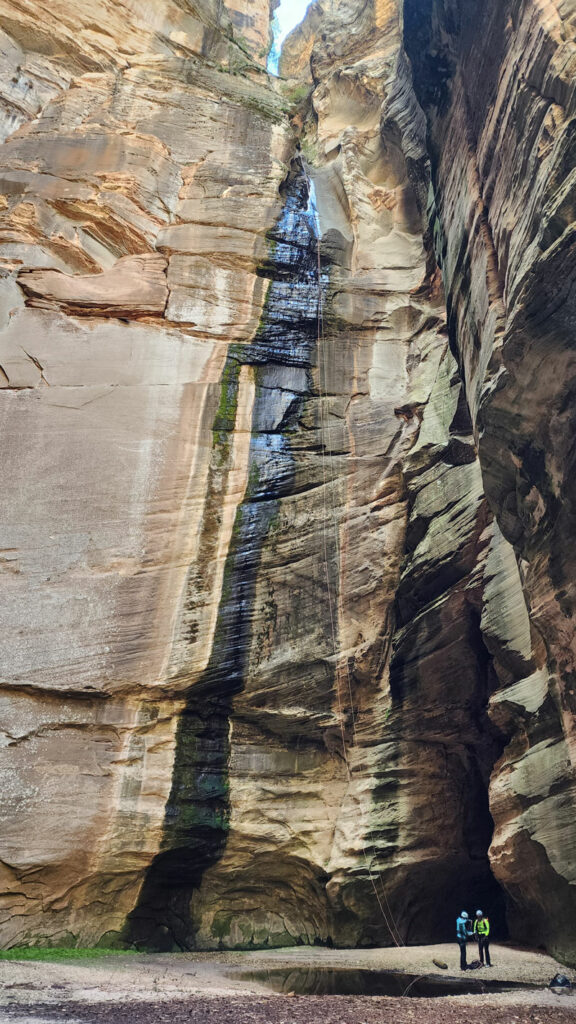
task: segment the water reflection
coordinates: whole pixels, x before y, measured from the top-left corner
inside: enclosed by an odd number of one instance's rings
[[[254,981],[264,985],[276,992],[323,996],[328,995],[390,996],[394,997],[425,998],[453,995],[463,995],[533,989],[538,986],[529,986],[518,983],[492,981],[477,976],[464,978],[440,976],[431,974],[423,976],[402,972],[324,968],[297,967],[243,972],[241,978],[247,981]]]

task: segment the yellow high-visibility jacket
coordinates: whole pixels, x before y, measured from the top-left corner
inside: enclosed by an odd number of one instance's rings
[[[490,932],[490,926],[488,918],[485,917],[481,919],[476,919],[474,922],[474,934],[488,936]]]

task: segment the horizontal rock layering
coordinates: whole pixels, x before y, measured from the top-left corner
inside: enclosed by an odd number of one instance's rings
[[[0,937],[3,946],[31,942],[228,948],[258,944],[412,942],[451,937],[455,913],[473,901],[518,937],[574,960],[575,845],[572,494],[572,125],[573,3],[433,1],[318,0],[284,47],[281,83],[263,71],[272,3],[163,1],[144,13],[132,3],[58,1],[40,15],[32,3],[0,1],[4,29],[0,225],[0,398],[5,451],[2,523],[3,721]]]

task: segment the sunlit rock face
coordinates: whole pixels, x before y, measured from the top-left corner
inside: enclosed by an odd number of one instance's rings
[[[278,188],[287,171],[292,149],[280,102],[258,65],[269,24],[268,3],[251,4],[250,24],[236,31],[241,6],[207,2],[191,6],[167,1],[156,5],[54,3],[47,11],[18,1],[2,7],[6,140],[0,151],[2,199],[0,238],[2,324],[0,370],[3,446],[2,571],[2,941],[95,942],[119,932],[136,902],[147,867],[161,845],[173,773],[175,735],[190,686],[209,662],[235,512],[246,486],[255,381],[249,368],[242,369],[228,445],[215,446],[213,426],[220,406],[229,344],[250,342],[259,323],[266,287],[256,271],[280,206]]]
[[[510,928],[518,938],[534,937],[567,958],[576,956],[574,917],[576,910],[576,789],[574,781],[575,642],[574,623],[574,402],[576,381],[573,350],[574,296],[574,136],[575,4],[528,2],[472,4],[465,1],[422,4],[406,0],[405,43],[413,64],[416,93],[427,115],[436,205],[438,246],[447,293],[450,336],[462,375],[479,449],[484,488],[502,534],[514,547],[516,558],[505,552],[506,577],[489,575],[482,621],[498,679],[491,701],[491,718],[512,739],[493,773],[490,802],[496,828],[490,855],[494,871],[508,892]],[[507,551],[501,538],[493,550]]]
[[[380,0],[319,0],[285,46],[281,87],[263,69],[272,3],[160,3],[152,13],[102,1],[85,7],[60,1],[39,21],[27,2],[5,7],[1,241],[0,403],[6,447],[3,504],[3,783],[1,942],[134,943],[151,948],[229,948],[300,943],[362,944],[448,940],[461,907],[482,906],[503,929],[505,891],[509,924],[518,936],[572,957],[568,928],[573,834],[570,780],[570,547],[569,543],[570,369],[566,320],[569,301],[568,91],[568,10],[562,35],[546,5],[515,5],[508,22],[489,12]],[[553,259],[560,244],[567,290],[559,297]],[[527,63],[521,91],[514,76],[515,45]],[[528,110],[530,131],[514,133]],[[431,157],[436,203],[429,205]]]

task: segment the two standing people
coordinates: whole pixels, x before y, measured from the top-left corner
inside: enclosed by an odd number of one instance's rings
[[[478,942],[479,955],[482,965],[486,962],[486,966],[491,966],[489,947],[490,923],[481,910],[477,910],[473,928],[466,911],[462,911],[456,922],[456,936],[460,951],[460,970],[467,970],[466,948],[468,937],[472,931]]]

